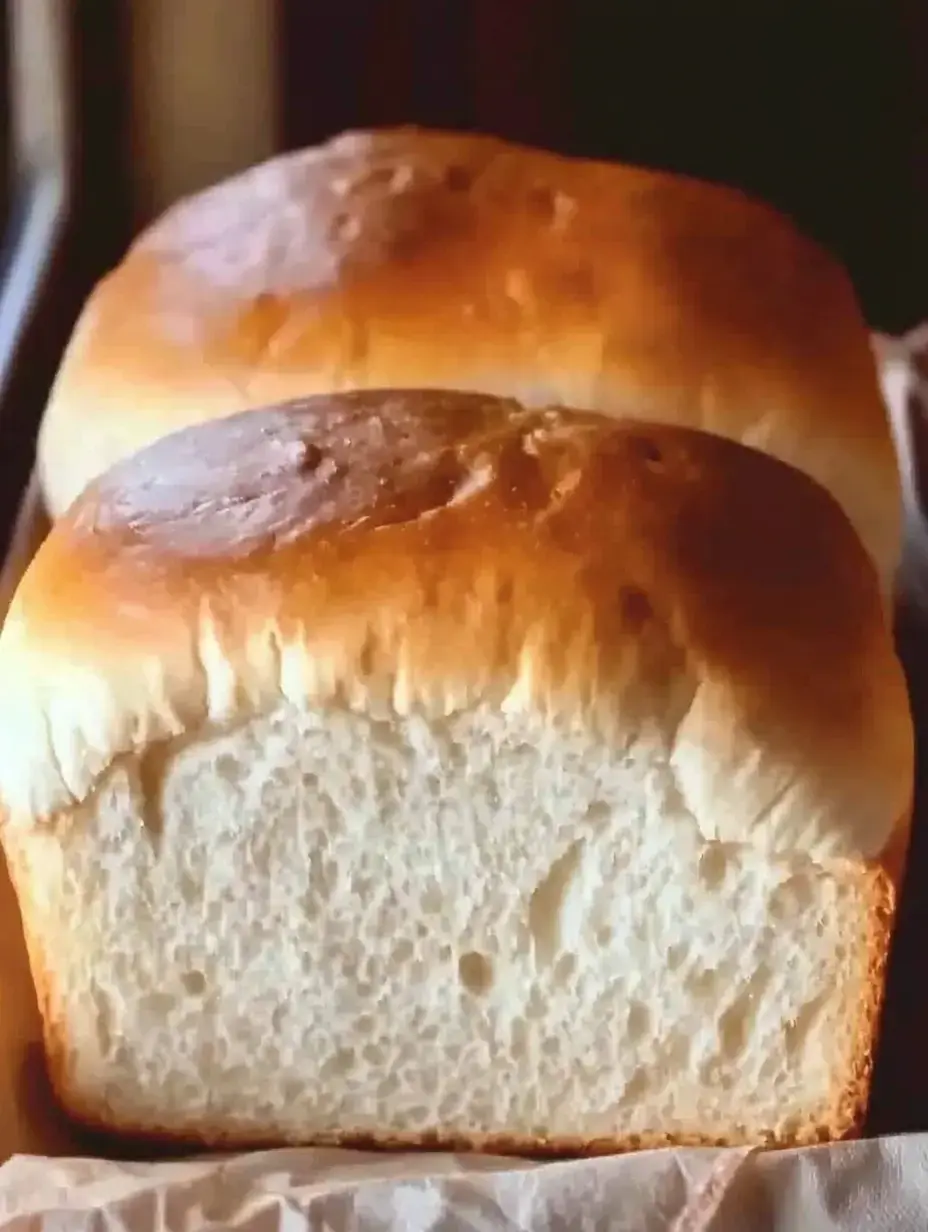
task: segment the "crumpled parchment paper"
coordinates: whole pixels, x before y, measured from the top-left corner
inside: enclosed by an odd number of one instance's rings
[[[285,1150],[213,1160],[128,1165],[92,1160],[15,1157],[0,1168],[0,1231],[5,1232],[102,1232],[178,1232],[209,1227],[255,1232],[388,1232],[581,1232],[774,1232],[918,1232],[928,1226],[928,1135],[769,1154],[696,1150],[651,1152],[615,1158],[540,1165],[480,1157],[371,1155],[344,1151]]]
[[[160,1163],[114,1162],[84,1157],[87,1149],[58,1116],[43,1073],[39,1022],[15,900],[4,869],[0,866],[0,1160],[0,1232],[175,1232],[222,1228],[253,1232],[512,1232],[594,1232],[919,1232],[928,1228],[928,1133],[783,1152],[664,1150],[606,1159],[539,1164],[509,1159],[431,1154],[393,1155],[331,1150],[288,1150]],[[922,481],[918,455],[928,459],[928,327],[903,339],[873,338],[899,448],[909,517],[904,576],[909,601],[928,609],[928,528],[921,511]],[[46,529],[32,486],[5,570],[0,576],[0,619],[20,573]]]

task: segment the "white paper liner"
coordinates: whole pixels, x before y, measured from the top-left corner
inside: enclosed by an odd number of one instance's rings
[[[220,1228],[251,1232],[494,1232],[577,1232],[596,1229],[636,1232],[919,1232],[928,1226],[928,1136],[919,1135],[768,1154],[698,1150],[649,1152],[614,1158],[539,1165],[479,1157],[370,1155],[345,1151],[284,1150],[216,1160],[128,1165],[95,1160],[14,1158],[0,1168],[0,1232],[102,1232],[186,1232],[193,1229]]]

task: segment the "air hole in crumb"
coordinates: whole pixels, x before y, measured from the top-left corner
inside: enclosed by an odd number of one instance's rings
[[[524,1019],[518,1018],[513,1021],[510,1047],[512,1059],[518,1060],[524,1057],[528,1050],[528,1028]]]
[[[537,1020],[543,1018],[547,1012],[547,1002],[536,986],[531,992],[525,1010],[525,1017],[530,1020]]]
[[[730,1062],[737,1060],[746,1047],[749,1025],[749,1011],[744,996],[740,996],[719,1018],[718,1028],[721,1052],[724,1059]]]
[[[400,1079],[394,1072],[379,1083],[376,1088],[376,1097],[379,1099],[385,1099],[390,1097],[396,1093],[400,1087]]]
[[[631,1041],[638,1041],[648,1033],[650,1026],[650,1014],[646,1006],[636,1001],[629,1005],[626,1027],[628,1036]]]
[[[143,996],[137,1005],[141,1015],[148,1019],[150,1025],[156,1025],[160,1027],[167,1019],[175,1006],[176,1000],[170,993],[154,992]]]
[[[787,1055],[791,1061],[798,1061],[807,1046],[808,1041],[817,1027],[827,1001],[826,997],[822,996],[814,999],[801,1008],[799,1012],[785,1027],[785,1039]]]
[[[698,863],[698,871],[700,878],[706,887],[710,889],[717,888],[725,879],[728,864],[726,851],[724,845],[720,843],[714,842],[708,845],[700,855]]]
[[[666,961],[668,970],[673,971],[679,969],[685,960],[687,953],[687,947],[683,944],[679,943],[671,946],[668,951]]]
[[[577,967],[577,960],[575,955],[571,953],[567,953],[562,955],[557,961],[554,970],[553,976],[556,983],[565,984],[569,982],[575,974]]]
[[[722,1071],[717,1058],[714,1057],[700,1064],[698,1070],[699,1082],[706,1087],[712,1087],[721,1085]]]
[[[580,867],[583,856],[584,840],[579,839],[557,858],[532,893],[528,905],[527,922],[537,963],[544,965],[555,961],[561,946],[561,928],[568,894]]]
[[[393,953],[391,956],[391,962],[401,963],[409,961],[415,953],[415,947],[412,941],[397,941],[397,944],[393,946]]]
[[[622,1103],[627,1105],[641,1100],[648,1094],[651,1083],[651,1079],[647,1070],[640,1068],[633,1073],[622,1094]]]
[[[228,783],[235,783],[240,781],[244,768],[241,762],[230,754],[223,754],[217,759],[215,767],[217,776],[222,780]]]
[[[719,978],[719,973],[713,969],[706,968],[687,975],[685,982],[686,991],[695,997],[708,997],[713,995],[717,989]]]
[[[611,819],[612,813],[611,805],[603,801],[594,801],[587,806],[584,816],[584,822],[592,824],[605,824]]]
[[[114,1043],[113,1018],[113,1009],[111,1000],[108,995],[97,989],[97,1008],[96,1025],[99,1049],[102,1056],[109,1056]]]
[[[690,1068],[691,1041],[688,1035],[681,1033],[673,1033],[668,1039],[664,1056],[664,1062],[671,1071],[680,1072],[687,1072]]]
[[[474,951],[463,954],[459,960],[458,969],[460,982],[467,990],[475,995],[485,994],[493,984],[493,969],[490,960],[483,954]]]
[[[198,970],[191,970],[182,975],[182,983],[186,992],[192,996],[200,996],[206,991],[206,979],[204,974]]]
[[[180,874],[177,882],[177,886],[182,900],[185,904],[189,904],[200,901],[201,897],[201,887],[193,876],[188,872],[184,872]]]
[[[431,886],[424,891],[421,902],[421,909],[424,914],[437,914],[441,911],[443,904],[443,898],[441,890],[438,886]]]
[[[461,1100],[460,1094],[455,1093],[446,1097],[440,1102],[438,1115],[440,1121],[450,1121],[456,1118],[460,1114]]]
[[[320,1068],[320,1074],[325,1078],[348,1074],[357,1064],[357,1054],[353,1048],[340,1048],[324,1062]]]
[[[810,875],[799,873],[791,876],[781,883],[772,894],[769,905],[770,914],[775,919],[789,918],[799,914],[810,907],[813,897],[813,881]]]

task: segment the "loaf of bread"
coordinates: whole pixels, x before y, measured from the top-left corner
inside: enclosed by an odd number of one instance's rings
[[[287,155],[175,207],[135,244],[123,263],[95,290],[67,353],[42,428],[38,462],[52,515],[61,513],[89,480],[120,458],[170,431],[206,418],[309,394],[356,388],[456,388],[700,428],[761,448],[817,478],[843,506],[875,561],[888,591],[900,552],[901,518],[896,464],[866,332],[849,280],[838,265],[776,212],[729,189],[629,167],[569,159],[481,137],[402,130],[345,135],[318,148]]]
[[[3,841],[23,914],[55,1086],[68,1110],[89,1124],[213,1144],[324,1142],[472,1145],[534,1152],[614,1149],[673,1142],[805,1143],[854,1130],[865,1107],[894,895],[912,793],[913,738],[904,680],[888,633],[874,570],[839,505],[809,478],[760,452],[702,432],[458,393],[357,391],[236,415],[169,436],[98,478],[55,526],[21,583],[0,639],[0,797]]]

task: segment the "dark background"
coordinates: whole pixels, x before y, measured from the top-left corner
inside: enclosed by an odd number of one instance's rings
[[[8,22],[5,10],[0,5],[0,169],[4,170],[0,178],[0,244],[8,215],[10,183],[12,179],[10,140],[11,114],[9,84]]]
[[[928,316],[928,0],[701,0],[281,0],[279,9],[279,144],[282,149],[312,143],[348,127],[410,122],[486,131],[572,153],[645,163],[736,184],[780,206],[846,262],[873,327],[899,332]],[[67,251],[57,278],[54,347],[59,347],[92,283],[119,259],[133,232],[128,33],[131,6],[120,0],[69,0],[74,201]],[[9,109],[5,48],[9,0],[0,0],[0,168],[10,166]],[[8,176],[0,176],[0,254],[16,200]]]
[[[898,331],[928,314],[928,110],[928,2],[869,0],[727,3],[674,0],[575,0],[571,3],[483,0],[458,4],[357,0],[311,5],[296,0],[284,5],[282,145],[315,142],[347,126],[407,121],[489,131],[574,153],[645,163],[736,184],[780,206],[846,261],[873,325]]]

